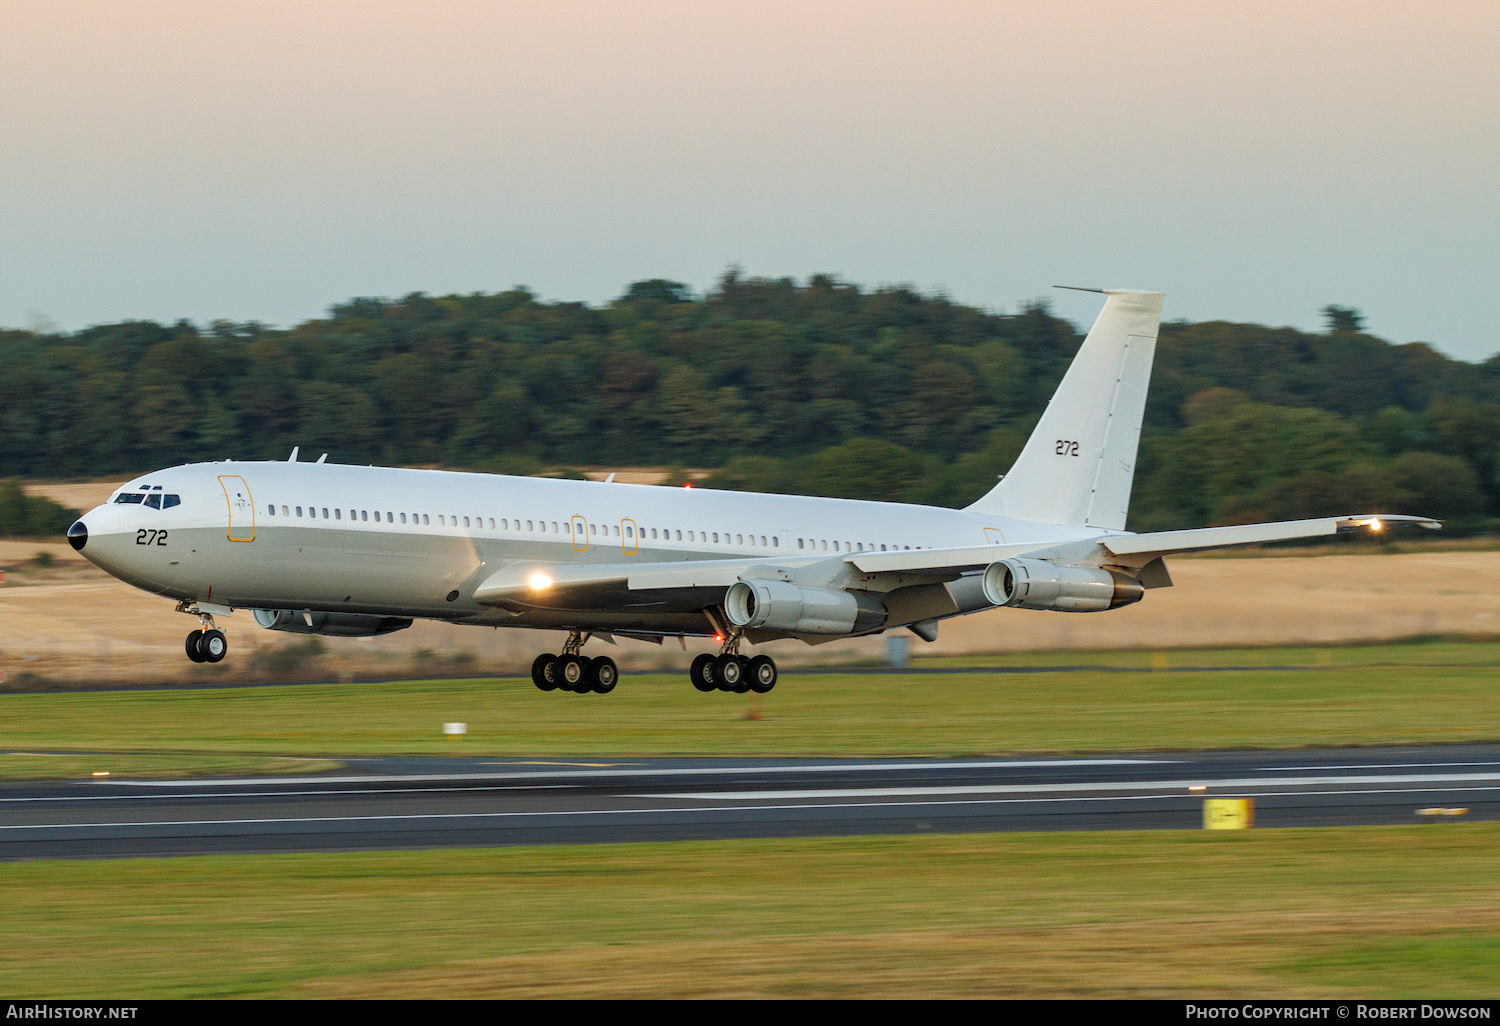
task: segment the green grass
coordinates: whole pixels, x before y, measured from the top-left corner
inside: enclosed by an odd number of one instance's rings
[[[1126,996],[1492,997],[1500,979],[1500,823],[1445,823],[1395,828],[1301,829],[1239,833],[1143,832],[837,838],[415,852],[11,863],[0,865],[0,990],[17,997],[439,996]]]
[[[1500,979],[1500,824],[1437,822],[1406,828],[837,838],[324,855],[0,863],[0,991],[28,997],[401,996],[1302,996],[1492,996]],[[49,755],[0,754],[0,776],[296,771],[296,759],[385,753],[610,758],[660,754],[913,755],[1387,743],[1500,738],[1495,682],[1500,644],[1429,643],[1351,648],[1023,654],[983,660],[994,667],[1085,666],[1065,673],[788,674],[748,720],[749,696],[697,694],[680,675],[628,675],[612,696],[543,695],[522,679],[254,688],[0,695],[0,748]],[[440,734],[451,719],[469,723],[462,743]],[[1252,667],[1223,673],[1172,670],[1183,665]]]
[[[1331,946],[1315,945],[1315,950],[1288,960],[1274,969],[1279,976],[1356,990],[1394,967],[1400,971],[1408,995],[1464,994],[1493,996],[1500,979],[1500,936],[1493,931],[1484,933],[1459,932],[1347,940]]]
[[[681,674],[628,674],[612,695],[543,694],[524,679],[415,681],[231,689],[0,694],[0,750],[230,756],[337,757],[382,754],[455,754],[497,756],[797,755],[930,756],[1042,751],[1109,751],[1241,747],[1361,745],[1500,738],[1500,644],[1433,643],[1356,648],[1215,650],[1170,653],[1152,670],[1153,653],[1065,653],[996,658],[995,664],[1127,666],[1126,673],[1089,668],[1070,672],[1014,673],[784,674],[775,692],[764,697],[696,693]],[[440,733],[446,721],[465,721],[469,734],[457,743]],[[1170,669],[1174,665],[1255,667],[1214,673]]]
[[[1370,666],[1418,667],[1487,666],[1500,669],[1500,640],[1493,638],[1453,638],[1445,636],[1421,636],[1384,642],[1365,642],[1342,645],[1197,648],[1098,650],[1065,650],[916,658],[913,669],[929,667],[1107,667],[1116,669],[1173,670],[1195,667],[1328,668]]]

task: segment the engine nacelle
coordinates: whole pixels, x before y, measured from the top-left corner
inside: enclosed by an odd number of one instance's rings
[[[740,581],[730,587],[725,598],[725,611],[731,623],[737,627],[809,634],[848,634],[877,628],[884,624],[888,612],[879,599],[869,593],[827,589],[804,588],[778,580]]]
[[[1102,611],[1137,602],[1142,598],[1144,589],[1138,581],[1126,575],[1100,568],[1057,565],[1044,560],[1022,559],[1004,559],[991,564],[982,576],[985,596],[996,605],[1059,611]]]
[[[254,620],[263,628],[294,633],[346,637],[362,637],[386,634],[411,627],[413,619],[366,614],[312,611],[310,617],[299,611],[282,609],[278,610],[253,609]]]

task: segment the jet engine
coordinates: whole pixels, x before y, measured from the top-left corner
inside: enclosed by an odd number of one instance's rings
[[[804,588],[779,580],[753,580],[738,582],[729,588],[725,598],[725,611],[731,623],[737,627],[809,634],[848,634],[880,627],[885,621],[888,612],[880,600],[870,593],[827,589]]]
[[[1044,560],[1022,559],[1004,559],[991,564],[983,574],[983,587],[986,597],[996,605],[1045,610],[1082,612],[1107,610],[1140,601],[1144,588],[1137,580],[1120,573],[1099,568],[1057,565]]]
[[[253,614],[257,623],[264,628],[294,633],[346,637],[362,637],[387,634],[410,627],[413,619],[369,614],[311,611],[254,609]]]

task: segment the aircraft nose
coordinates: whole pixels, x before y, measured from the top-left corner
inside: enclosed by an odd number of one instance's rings
[[[76,550],[81,551],[87,543],[89,531],[84,522],[81,518],[73,524],[67,531],[67,537],[70,545]]]

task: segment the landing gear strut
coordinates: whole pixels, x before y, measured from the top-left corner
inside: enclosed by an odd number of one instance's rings
[[[198,610],[195,604],[184,602],[179,604],[178,611],[197,614],[200,627],[188,633],[185,643],[185,652],[189,659],[198,663],[217,663],[227,655],[227,639],[224,633],[217,628],[212,615]]]
[[[738,650],[744,634],[740,629],[732,626],[725,627],[713,617],[709,617],[724,639],[719,656],[702,654],[695,658],[690,668],[689,675],[694,687],[702,693],[717,690],[738,693],[753,691],[763,694],[773,689],[778,679],[778,673],[774,662],[769,656],[743,657]]]
[[[550,691],[559,689],[576,693],[610,693],[617,684],[619,672],[614,660],[606,656],[593,658],[581,656],[581,648],[591,635],[576,629],[571,631],[560,655],[544,654],[537,657],[532,666],[532,680],[540,690]]]

